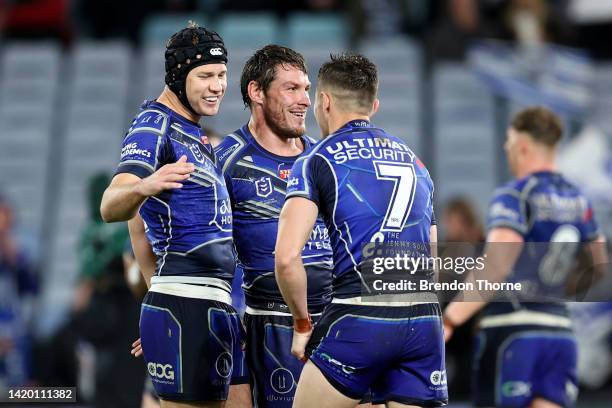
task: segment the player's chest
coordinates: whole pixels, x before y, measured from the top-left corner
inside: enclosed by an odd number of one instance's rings
[[[290,171],[294,161],[281,161],[255,157],[247,155],[238,160],[232,167],[230,174],[232,185],[232,200],[234,204],[249,202],[258,202],[271,206],[280,210],[284,201]]]
[[[170,150],[171,149],[173,158],[179,159],[183,155],[187,157],[187,162],[193,163],[196,168],[196,173],[200,173],[217,178],[219,171],[218,172],[217,160],[212,147],[210,144],[203,144],[199,138],[199,135],[185,133],[174,129],[169,135]]]

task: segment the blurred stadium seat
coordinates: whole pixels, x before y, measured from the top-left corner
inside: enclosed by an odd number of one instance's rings
[[[295,13],[290,15],[287,22],[288,40],[290,46],[300,50],[306,47],[318,46],[324,48],[328,53],[334,49],[345,49],[348,45],[348,27],[344,18],[342,15],[330,13],[321,14],[317,13]]]
[[[218,21],[214,20],[210,21],[210,27],[221,35],[225,43],[228,50],[228,55],[230,59],[235,48],[255,50],[267,44],[277,42],[278,34],[278,26],[276,18],[272,13],[251,13],[247,14],[235,13],[229,13],[220,18]]]
[[[437,158],[436,166],[438,201],[444,202],[454,195],[466,194],[484,210],[496,182],[495,177],[494,137],[504,138],[505,135],[495,135],[494,120],[493,99],[485,87],[464,64],[448,64],[437,66],[434,71],[434,130],[436,137],[435,154]]]
[[[87,182],[92,175],[100,171],[111,172],[117,162],[123,134],[128,125],[127,120],[129,116],[127,103],[130,90],[131,70],[133,54],[129,44],[118,41],[77,44],[69,60],[72,69],[65,79],[68,90],[66,105],[61,112],[63,147],[54,171],[59,180],[56,194],[57,214],[52,214],[55,239],[51,242],[47,289],[56,294],[52,301],[55,307],[64,307],[72,294],[67,283],[73,282],[78,270],[76,251],[80,234],[88,217],[86,194]],[[98,69],[102,66],[108,69]]]
[[[0,101],[0,125],[5,135],[0,140],[0,191],[8,197],[16,213],[18,229],[24,234],[31,236],[37,247],[40,242],[47,198],[47,176],[49,169],[49,148],[53,138],[53,120],[54,108],[58,95],[61,64],[61,51],[58,44],[44,42],[36,44],[30,43],[14,42],[5,45],[1,66],[0,83],[1,94]]]
[[[193,21],[205,27],[207,23],[207,19],[205,15],[201,13],[181,13],[177,14],[167,13],[160,13],[149,16],[142,26],[141,37],[143,44],[164,47],[170,36],[182,28],[186,27],[189,21]]]

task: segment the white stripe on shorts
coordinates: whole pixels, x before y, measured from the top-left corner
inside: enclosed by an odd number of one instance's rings
[[[153,283],[148,291],[181,297],[193,298],[216,301],[231,305],[231,295],[227,292],[221,289],[213,287],[195,285],[180,283]]]
[[[484,329],[485,328],[520,325],[536,325],[563,328],[572,328],[571,321],[568,317],[555,315],[547,313],[527,310],[522,310],[505,314],[484,317],[480,322],[479,327]]]
[[[285,316],[292,317],[292,313],[287,313],[275,311],[258,309],[253,308],[247,305],[244,312],[250,315],[264,315]],[[318,316],[322,314],[320,313],[314,313],[316,314],[311,314],[311,316]]]

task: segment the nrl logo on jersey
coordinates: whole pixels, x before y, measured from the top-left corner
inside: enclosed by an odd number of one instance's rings
[[[200,163],[204,163],[205,158],[203,153],[201,150],[199,145],[193,142],[190,146],[190,150],[196,160]]]
[[[273,189],[272,182],[270,178],[268,177],[261,177],[255,181],[256,194],[260,197],[264,197],[263,198],[267,197],[272,193]]]

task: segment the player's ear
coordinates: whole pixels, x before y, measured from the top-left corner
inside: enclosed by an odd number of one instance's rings
[[[377,98],[376,98],[373,103],[372,110],[370,116],[372,116],[376,114],[379,108],[380,102],[381,101]]]
[[[330,111],[331,103],[331,99],[329,94],[323,91],[320,92],[322,107],[325,112],[329,112]]]
[[[250,99],[251,99],[251,101],[257,104],[263,104],[264,94],[263,90],[258,82],[254,81],[250,81],[247,87],[247,91]]]
[[[529,153],[530,149],[531,149],[532,141],[529,137],[529,136],[524,135],[520,135],[517,139],[518,147],[519,152],[524,155]]]

